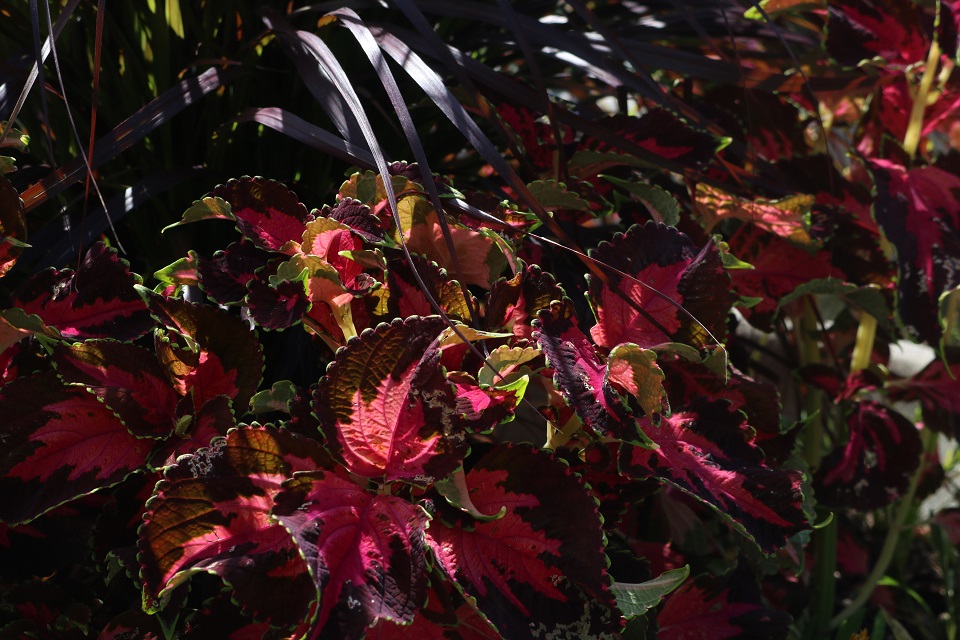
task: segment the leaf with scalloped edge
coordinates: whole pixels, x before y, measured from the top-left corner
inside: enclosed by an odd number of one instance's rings
[[[154,326],[146,306],[134,288],[141,280],[116,253],[101,242],[97,242],[90,248],[76,271],[49,269],[34,275],[15,295],[14,305],[28,314],[38,315],[46,324],[59,330],[63,336],[75,339],[100,338],[112,338],[120,340],[133,340],[144,335]]]
[[[534,361],[542,355],[541,350],[535,347],[511,347],[507,345],[502,345],[490,351],[485,363],[480,369],[477,375],[478,382],[483,386],[497,386],[503,383],[507,377],[519,371],[524,364]]]
[[[937,345],[942,332],[938,319],[939,299],[944,292],[960,285],[960,207],[956,195],[960,188],[960,177],[936,167],[927,166],[909,170],[887,160],[870,160],[868,164],[876,189],[874,215],[886,239],[896,247],[898,267],[897,292],[898,315],[911,332],[932,345]]]
[[[145,611],[153,612],[163,609],[172,591],[199,572],[216,574],[231,588],[234,599],[256,619],[281,626],[297,625],[308,613],[317,595],[307,568],[287,530],[269,514],[282,483],[299,471],[310,471],[331,465],[318,443],[290,432],[256,424],[233,429],[224,437],[214,439],[208,447],[181,458],[165,472],[146,508],[138,545]]]
[[[64,343],[56,344],[51,352],[59,377],[66,382],[83,384],[116,413],[131,432],[138,437],[166,438],[176,425],[176,406],[180,398],[171,385],[155,354],[137,345],[109,340],[92,340],[70,345]]]
[[[712,342],[699,324],[675,306],[680,305],[722,341],[726,331],[725,321],[735,299],[730,290],[730,278],[725,269],[715,243],[709,242],[699,251],[689,237],[672,227],[650,222],[643,226],[634,226],[625,233],[615,235],[611,242],[602,242],[590,254],[595,259],[616,268],[658,291],[661,295],[616,273],[608,272],[608,282],[604,283],[595,276],[589,276],[588,296],[598,322],[591,330],[591,335],[598,346],[609,348],[626,342],[649,348],[665,342],[684,342],[700,347],[709,346]]]
[[[721,221],[730,218],[752,223],[762,229],[802,246],[813,247],[817,244],[810,234],[808,219],[815,199],[812,195],[802,194],[793,195],[777,200],[754,199],[750,200],[735,196],[703,183],[698,183],[696,192],[695,207],[708,233]]]
[[[933,23],[924,19],[924,12],[915,6],[906,6],[873,0],[827,0],[827,11],[826,48],[831,57],[842,65],[850,67],[857,67],[876,57],[883,59],[880,68],[886,73],[890,73],[926,59],[931,35],[929,28]],[[945,3],[945,12],[951,3]],[[944,15],[943,19],[953,19]]]
[[[619,344],[609,354],[607,364],[606,380],[617,384],[634,397],[647,416],[651,416],[669,411],[669,406],[663,385],[664,373],[656,363],[657,354],[650,350],[641,348],[633,344]]]
[[[184,337],[187,346],[181,346],[159,336],[155,341],[158,356],[167,370],[174,387],[180,395],[192,394],[195,408],[199,409],[208,400],[219,395],[225,395],[232,399],[238,411],[245,412],[252,397],[259,387],[264,363],[263,355],[256,335],[244,321],[216,307],[196,304],[176,298],[166,298],[140,286],[139,291],[149,305],[150,311],[162,325]]]
[[[150,468],[157,469],[175,464],[178,456],[194,453],[201,448],[209,446],[213,438],[226,435],[229,430],[237,426],[237,422],[231,407],[231,400],[226,396],[221,395],[208,400],[196,413],[180,416],[173,434],[164,441],[155,445],[148,461]]]
[[[917,427],[897,411],[874,401],[864,400],[855,403],[846,421],[849,432],[848,441],[826,456],[814,477],[815,494],[818,502],[831,507],[853,507],[864,512],[889,505],[905,492],[921,460],[923,447]]]
[[[511,330],[518,338],[531,338],[533,330],[531,324],[539,310],[548,308],[552,300],[562,300],[565,294],[553,275],[544,271],[537,264],[527,264],[511,279],[501,278],[494,283],[487,298],[486,313],[485,317],[489,328]]]
[[[258,247],[246,238],[240,241],[231,243],[223,250],[216,251],[210,259],[197,256],[197,274],[200,286],[204,293],[218,303],[226,305],[240,303],[248,293],[247,284],[254,278],[256,271],[266,265],[273,254]]]
[[[309,569],[320,598],[320,608],[313,633],[345,639],[361,638],[366,628],[380,618],[410,623],[417,609],[424,605],[427,588],[427,570],[424,535],[429,517],[421,508],[395,496],[370,493],[353,482],[341,466],[333,471],[320,470],[303,473],[285,483],[277,498],[273,514],[290,533]]]
[[[526,446],[499,445],[483,456],[465,476],[470,499],[479,511],[490,516],[507,507],[504,517],[490,521],[477,521],[464,514],[459,514],[470,526],[451,526],[435,518],[426,534],[438,568],[461,587],[464,594],[475,599],[478,608],[504,636],[512,639],[546,637],[576,639],[617,634],[621,620],[607,577],[601,522],[592,497],[566,465],[548,454]]]
[[[587,429],[602,437],[611,437],[645,446],[654,446],[640,428],[636,416],[607,379],[607,365],[596,353],[596,349],[578,327],[572,303],[569,299],[552,303],[549,309],[541,310],[534,324],[534,336],[547,358],[547,364],[554,370],[553,381],[568,404],[575,410]]]
[[[152,442],[134,437],[108,407],[81,386],[65,387],[53,372],[18,378],[0,389],[0,415],[4,416],[0,430],[3,449],[0,458],[0,491],[4,497],[0,504],[0,520],[12,524],[26,522],[63,503],[117,483],[133,472],[144,467]]]
[[[351,289],[356,288],[356,280],[364,268],[359,263],[342,255],[341,252],[350,252],[363,250],[364,245],[360,237],[353,232],[348,226],[331,218],[321,217],[308,222],[302,236],[301,251],[306,254],[319,256],[335,268],[346,288]]]
[[[311,305],[304,283],[308,273],[307,269],[285,268],[291,266],[277,260],[271,260],[265,266],[258,269],[251,280],[247,284],[247,294],[244,300],[250,317],[258,326],[271,330],[282,330],[300,323],[304,315],[309,312]]]
[[[371,211],[369,206],[359,201],[349,197],[343,197],[332,207],[326,205],[314,216],[329,218],[345,225],[367,242],[377,244],[383,241],[385,237],[384,229],[380,225],[379,219]]]
[[[236,217],[233,215],[230,204],[220,197],[212,196],[208,196],[194,201],[190,207],[185,211],[180,221],[164,227],[163,232],[176,227],[204,220],[210,220],[214,219],[236,221]]]
[[[402,625],[386,619],[380,619],[369,629],[367,637],[379,640],[479,640],[502,640],[502,636],[494,629],[486,618],[459,593],[453,585],[433,574],[427,596],[427,605],[417,612],[412,623],[408,625]]]
[[[772,553],[783,546],[793,534],[808,528],[801,491],[802,473],[794,470],[770,468],[765,462],[763,452],[752,441],[752,434],[741,413],[732,409],[728,402],[700,398],[662,419],[659,427],[645,426],[646,433],[660,448],[655,450],[622,444],[619,463],[622,473],[638,478],[653,477],[676,487],[707,505],[733,524],[734,528],[756,543],[763,552]]]
[[[615,582],[611,588],[616,597],[618,605],[628,619],[636,616],[643,615],[652,608],[659,605],[663,597],[672,592],[686,580],[690,572],[689,564],[684,567],[666,571],[656,578],[637,584],[630,584]]]
[[[734,571],[724,576],[702,575],[686,582],[669,595],[656,617],[658,627],[657,640],[721,640],[731,638],[787,638],[791,617],[785,612],[766,609],[763,604],[760,588],[752,572],[745,569],[742,562]]]
[[[475,433],[489,432],[498,425],[512,421],[515,409],[523,397],[529,380],[528,376],[515,377],[494,388],[480,386],[474,377],[462,371],[448,372],[447,378],[455,389],[457,408],[466,430]]]
[[[445,475],[460,465],[467,446],[453,388],[447,380],[440,364],[439,336],[447,326],[442,317],[409,317],[366,330],[340,350],[314,394],[313,409],[320,422],[329,449],[354,473],[363,477],[430,482]]]
[[[313,218],[294,193],[278,182],[260,177],[245,177],[232,180],[215,188],[212,195],[229,204],[231,215],[235,218],[238,228],[243,235],[264,249],[282,251],[288,243],[299,243],[307,223]]]
[[[919,401],[923,416],[925,426],[955,438],[960,437],[960,362],[958,349],[948,349],[944,354],[947,364],[940,358],[934,359],[920,372],[908,379],[888,382],[887,387],[890,399],[894,401]]]
[[[376,315],[382,320],[387,321],[395,317],[408,317],[412,315],[431,315],[435,313],[423,290],[417,282],[410,264],[404,256],[388,260],[384,289],[378,293],[380,299]],[[451,319],[470,323],[471,313],[458,282],[450,278],[447,271],[425,257],[413,254],[413,265],[434,299]],[[477,306],[476,300],[472,300],[473,308]]]
[[[179,259],[163,268],[154,272],[153,277],[165,285],[192,286],[199,286],[199,280],[198,270],[199,262],[199,257],[194,251],[190,250],[187,256]]]

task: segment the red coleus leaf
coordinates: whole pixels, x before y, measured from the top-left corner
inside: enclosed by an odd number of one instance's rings
[[[21,378],[9,383],[0,390],[0,415],[5,416],[0,431],[0,439],[4,444],[0,462],[0,492],[5,497],[0,503],[0,520],[13,524],[28,521],[62,503],[118,483],[131,473],[144,466],[151,443],[134,437],[112,411],[82,387],[64,386],[52,372]]]
[[[316,255],[322,258],[336,270],[342,282],[347,289],[357,289],[356,280],[364,268],[358,262],[340,254],[342,252],[351,252],[363,250],[364,245],[360,237],[347,226],[331,218],[320,217],[308,223],[302,237],[301,250],[304,254]]]
[[[353,198],[345,197],[340,199],[333,208],[326,204],[320,211],[320,215],[331,219],[346,225],[367,242],[375,244],[383,241],[385,237],[384,230],[380,225],[377,216],[372,213],[369,206]]]
[[[108,340],[92,340],[73,344],[58,343],[51,353],[59,375],[65,382],[84,384],[111,410],[118,415],[130,432],[139,437],[166,438],[176,425],[176,405],[180,398],[169,382],[167,374],[153,353],[136,345]]]
[[[911,378],[888,383],[889,397],[895,401],[905,401],[919,400],[924,420],[924,425],[955,438],[960,437],[960,361],[956,360],[957,352],[949,349],[946,356],[950,363],[949,368],[940,357],[932,361],[921,371]]]
[[[280,264],[280,260],[272,260],[265,266],[259,269],[247,285],[248,292],[245,300],[250,317],[258,326],[273,330],[285,329],[302,321],[303,315],[309,311],[311,305],[299,273],[292,279],[283,279],[276,273]]]
[[[439,267],[436,263],[414,254],[412,266],[404,257],[390,260],[387,267],[385,287],[378,295],[380,302],[377,315],[385,319],[415,315],[429,315],[436,313],[412,272],[414,267],[426,286],[428,292],[450,318],[464,322],[470,322],[471,312],[458,283],[450,278],[446,270]],[[383,313],[379,313],[384,305]]]
[[[624,234],[617,234],[611,242],[602,242],[590,255],[597,260],[609,265],[656,289],[660,295],[641,285],[616,273],[609,273],[606,285],[596,276],[589,276],[588,297],[599,322],[591,330],[591,335],[598,346],[609,348],[628,341],[646,349],[672,340],[706,347],[711,342],[700,322],[720,340],[725,334],[725,321],[734,300],[729,279],[716,246],[711,242],[698,251],[688,237],[674,228],[650,222],[642,227],[634,226]],[[678,309],[681,304],[699,323]]]
[[[854,404],[847,421],[849,436],[847,443],[826,456],[814,477],[814,484],[818,502],[835,507],[854,507],[866,511],[886,506],[898,498],[906,489],[921,459],[922,443],[916,427],[898,412],[874,401],[862,401]]]
[[[549,455],[529,447],[500,445],[482,457],[466,475],[470,498],[479,512],[493,516],[506,506],[504,517],[488,521],[472,521],[469,527],[451,527],[435,519],[426,536],[441,571],[459,584],[465,595],[475,598],[478,608],[505,637],[516,639],[546,637],[580,639],[618,632],[621,618],[609,589],[601,523],[592,497],[564,464]]]
[[[455,388],[458,410],[466,424],[469,431],[478,433],[491,430],[496,426],[513,418],[513,413],[518,403],[517,391],[512,390],[500,389],[489,387],[481,387],[473,377],[461,371],[449,373],[448,378]]]
[[[417,612],[412,623],[408,625],[402,625],[387,619],[380,619],[368,632],[368,637],[380,640],[408,640],[412,638],[419,640],[501,640],[502,637],[480,613],[458,593],[452,585],[435,577],[431,582],[431,587],[427,594],[427,605]]]
[[[797,286],[815,279],[844,276],[841,272],[830,264],[831,256],[826,252],[810,253],[773,234],[753,225],[744,225],[729,239],[730,251],[741,260],[752,265],[754,269],[735,269],[729,271],[734,289],[739,296],[747,298],[753,297],[762,299],[758,304],[749,308],[741,308],[741,313],[755,326],[768,327],[777,309],[780,299],[795,290]]]
[[[789,613],[766,609],[762,603],[759,588],[754,578],[746,570],[737,568],[731,575],[720,577],[705,575],[684,583],[679,589],[666,597],[665,602],[656,619],[658,627],[657,636],[658,640],[722,640],[730,638],[788,638]]]
[[[368,492],[349,479],[345,470],[339,468],[335,471],[320,470],[301,474],[286,483],[277,498],[274,514],[292,536],[309,569],[320,598],[320,609],[313,637],[362,638],[366,628],[379,619],[410,622],[418,608],[424,605],[427,588],[424,531],[429,517],[422,509],[398,497]]]
[[[439,337],[447,325],[440,317],[412,317],[366,330],[340,350],[314,394],[313,409],[318,418],[328,446],[344,463],[351,472],[364,477],[434,482],[459,466],[467,446],[453,388],[446,379],[440,363]]]
[[[510,279],[501,278],[494,283],[488,296],[485,317],[489,329],[511,331],[519,338],[531,338],[533,330],[531,324],[539,310],[548,308],[552,300],[561,300],[565,294],[552,275],[543,271],[537,264],[524,265],[523,269]]]
[[[221,198],[230,204],[232,213],[241,232],[258,246],[270,250],[279,251],[289,242],[300,242],[306,223],[313,219],[294,193],[278,182],[258,177],[246,177],[239,179],[233,179],[215,189],[212,196]]]
[[[681,119],[664,109],[652,109],[638,117],[622,115],[613,116],[600,121],[607,129],[616,130],[618,137],[629,141],[662,157],[692,165],[702,164],[710,160],[722,145],[720,141],[712,135],[694,129]],[[587,139],[579,147],[596,151],[612,151],[617,149],[605,141]],[[588,178],[586,174],[580,178]]]
[[[808,218],[815,200],[813,196],[805,194],[798,194],[777,200],[745,199],[700,182],[697,186],[695,201],[695,208],[709,233],[720,221],[731,218],[754,224],[758,227],[800,245],[815,246],[815,242],[810,233]]]
[[[960,190],[960,177],[935,167],[924,167],[908,170],[887,160],[869,160],[869,165],[877,191],[874,214],[886,238],[896,247],[899,271],[898,286],[898,308],[900,317],[921,339],[935,345],[942,334],[938,319],[938,303],[940,295],[960,284],[960,207],[956,195]]]
[[[155,446],[148,462],[152,468],[160,468],[174,464],[179,456],[197,451],[199,448],[208,446],[214,437],[226,435],[229,430],[237,425],[229,397],[221,395],[209,400],[193,415],[185,415],[179,417],[176,431],[166,441]]]
[[[153,611],[163,608],[170,593],[197,571],[217,574],[232,588],[234,600],[257,619],[281,626],[296,625],[306,616],[317,595],[306,567],[287,531],[269,515],[281,483],[298,471],[310,471],[330,464],[318,443],[290,432],[255,425],[232,430],[223,438],[215,439],[209,447],[180,458],[174,466],[168,468],[148,504],[138,543],[145,609]]]
[[[663,417],[659,427],[645,426],[646,433],[660,448],[654,450],[623,444],[620,454],[620,471],[635,477],[655,477],[676,487],[711,507],[732,523],[734,527],[758,545],[763,552],[771,553],[784,546],[788,538],[809,526],[802,507],[801,483],[804,476],[799,471],[769,468],[765,462],[762,451],[752,441],[752,432],[741,413],[733,409],[728,402],[701,398],[668,417]]]
[[[205,402],[219,395],[225,395],[233,400],[234,408],[245,413],[251,398],[259,386],[263,367],[263,356],[256,335],[244,321],[212,306],[195,304],[176,298],[165,298],[142,288],[141,293],[148,302],[152,313],[160,323],[188,339],[192,344],[182,348],[158,336],[156,343],[158,356],[167,368],[174,387],[181,395],[192,394],[195,409],[199,410]]]
[[[640,429],[636,418],[631,410],[608,380],[607,364],[597,355],[596,349],[578,327],[572,303],[569,299],[553,302],[548,309],[541,310],[534,324],[535,331],[534,335],[547,358],[547,363],[554,371],[554,383],[567,402],[578,414],[586,428],[600,436],[612,436],[624,441],[639,443],[649,442]]]
[[[267,264],[271,254],[258,247],[247,239],[229,244],[226,249],[214,253],[212,259],[198,258],[198,273],[201,288],[210,298],[223,305],[242,302],[247,293],[247,283],[253,279],[256,271]]]
[[[140,278],[129,271],[126,262],[120,259],[115,251],[97,241],[87,253],[76,271],[48,269],[31,278],[16,294],[14,304],[29,314],[36,314],[48,325],[57,328],[63,336],[76,339],[97,338],[112,338],[120,340],[132,340],[143,336],[153,325],[143,300],[137,294],[133,286],[140,284]]]
[[[846,66],[854,67],[875,57],[881,57],[884,63],[878,67],[888,73],[894,73],[912,64],[926,59],[933,25],[933,18],[916,6],[870,0],[828,0],[827,50],[834,59]]]

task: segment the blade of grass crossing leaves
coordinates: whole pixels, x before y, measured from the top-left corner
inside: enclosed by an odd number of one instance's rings
[[[212,67],[198,76],[184,80],[151,101],[116,127],[99,141],[94,150],[90,166],[95,169],[128,148],[200,98],[218,89],[238,72]],[[25,211],[29,211],[42,204],[79,179],[87,166],[82,158],[74,158],[45,178],[24,191],[21,196],[25,204]]]
[[[446,218],[443,214],[443,207],[429,164],[414,123],[398,86],[375,39],[359,17],[352,9],[344,8],[333,12],[354,36],[367,55],[389,97],[420,168],[423,184],[437,213],[437,218],[465,301],[469,309],[475,328],[479,328],[477,313],[473,306],[456,248]],[[401,237],[403,231],[398,227]]]
[[[331,78],[356,117],[360,126],[383,182],[394,222],[401,231],[398,236],[405,256],[410,264],[414,262],[409,249],[403,237],[402,228],[396,196],[385,157],[361,102],[347,75],[329,47],[319,38],[313,34],[303,31],[293,31],[282,17],[273,12],[269,12],[263,17],[267,26],[277,31],[282,37],[298,39],[304,44]],[[482,360],[486,358],[462,334],[432,295],[418,271],[414,267],[411,270],[419,286],[430,304],[466,344],[470,350]]]
[[[79,132],[76,126],[67,96],[60,67],[56,46],[52,46],[52,56],[55,70],[70,127],[78,147],[82,150],[83,144]],[[92,155],[92,145],[87,155],[80,154],[86,168],[87,182],[92,184],[103,209],[106,213],[107,206],[98,184],[93,175],[93,171],[88,157]],[[107,220],[117,246],[121,252],[125,253],[112,221],[107,215]],[[52,33],[53,29],[49,6],[45,2],[48,31]]]

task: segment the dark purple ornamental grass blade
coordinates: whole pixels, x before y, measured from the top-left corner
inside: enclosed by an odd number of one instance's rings
[[[612,272],[607,285],[591,275],[588,294],[598,322],[591,330],[591,335],[598,346],[609,348],[626,342],[647,348],[667,342],[684,342],[699,347],[712,345],[713,341],[700,323],[711,333],[721,339],[725,332],[725,320],[735,299],[730,290],[730,280],[715,244],[710,242],[698,250],[689,238],[674,228],[650,222],[642,227],[634,226],[624,234],[616,234],[611,242],[602,242],[590,255],[595,259],[618,269],[660,292],[662,296]],[[683,313],[679,306],[683,307],[690,315]]]
[[[874,215],[886,238],[896,247],[899,272],[897,292],[899,317],[912,331],[928,344],[936,345],[942,335],[938,319],[939,297],[946,291],[960,285],[960,205],[956,195],[960,190],[960,177],[935,167],[924,167],[908,170],[887,160],[872,160],[868,162],[876,188]]]
[[[601,523],[594,501],[567,466],[547,454],[528,447],[500,445],[484,456],[465,476],[472,502],[482,514],[495,515],[505,506],[506,514],[497,520],[471,522],[469,527],[451,527],[436,519],[426,533],[439,569],[459,584],[465,595],[475,598],[478,608],[505,637],[515,639],[548,637],[575,640],[619,632],[620,619],[607,578]]]
[[[424,605],[427,587],[424,531],[429,518],[421,508],[395,496],[369,493],[351,481],[343,468],[334,471],[317,471],[301,474],[286,483],[277,498],[274,514],[290,533],[306,562],[320,598],[320,608],[313,637],[361,638],[366,628],[379,619],[410,623],[416,610]]]
[[[154,353],[136,345],[107,340],[91,340],[70,345],[62,343],[55,346],[52,355],[59,377],[66,382],[86,385],[109,409],[116,413],[131,432],[138,437],[166,438],[176,424],[176,406],[181,397],[175,392]]]
[[[281,485],[297,471],[309,471],[329,465],[329,459],[316,442],[290,432],[255,425],[231,430],[225,438],[215,439],[209,447],[179,459],[165,474],[147,505],[139,543],[145,611],[162,610],[171,591],[199,571],[218,575],[231,587],[234,599],[257,619],[283,626],[297,624],[306,616],[316,594],[307,569],[288,532],[269,515]]]
[[[142,280],[130,271],[126,263],[114,251],[98,241],[86,254],[77,271],[49,269],[34,276],[15,294],[15,305],[29,314],[37,314],[47,325],[57,328],[63,336],[76,339],[99,338],[111,338],[121,340],[133,340],[146,334],[153,324],[146,306],[134,288]]]
[[[0,439],[4,443],[0,460],[0,492],[4,497],[0,504],[0,520],[12,524],[28,521],[65,502],[115,484],[145,465],[152,441],[139,439],[132,435],[110,409],[82,387],[63,385],[52,372],[17,379],[0,389],[0,415],[5,416],[0,431]]]
[[[765,463],[763,452],[752,441],[751,430],[744,421],[744,416],[724,401],[701,398],[663,418],[659,427],[644,426],[645,433],[660,447],[655,450],[622,444],[620,455],[620,472],[636,478],[655,477],[676,487],[711,507],[766,553],[772,553],[786,544],[789,537],[809,526],[802,505],[801,483],[804,475],[799,471],[772,469]]]
[[[833,507],[854,507],[860,510],[867,511],[887,506],[903,494],[920,462],[923,447],[917,427],[898,412],[878,403],[866,400],[855,403],[847,421],[849,432],[848,442],[825,457],[814,478],[815,494],[819,503]]]
[[[467,446],[453,388],[446,379],[440,363],[439,335],[448,325],[441,317],[414,317],[366,330],[340,350],[314,394],[313,407],[329,448],[351,472],[363,477],[428,482],[443,477],[460,465]]]

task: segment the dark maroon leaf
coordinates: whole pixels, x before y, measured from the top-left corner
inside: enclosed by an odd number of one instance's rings
[[[36,314],[48,325],[57,328],[63,336],[76,339],[99,338],[111,338],[121,340],[132,340],[143,336],[153,326],[146,306],[133,287],[141,282],[140,277],[130,272],[125,261],[119,258],[115,251],[98,242],[91,247],[76,271],[48,269],[31,278],[15,295],[15,305],[29,314]]]
[[[607,128],[617,131],[617,137],[628,141],[664,158],[683,162],[686,165],[701,165],[711,159],[722,144],[718,139],[709,134],[697,130],[667,110],[657,108],[651,110],[639,117],[620,115],[610,117],[600,122]],[[599,140],[588,140],[580,144],[583,148],[599,151],[616,150],[609,144]]]
[[[745,569],[739,568],[729,575],[721,577],[703,575],[685,583],[676,591],[665,598],[665,603],[657,616],[658,631],[657,638],[661,640],[721,640],[731,638],[784,638],[789,636],[788,626],[792,620],[786,612],[769,610],[763,606],[759,588],[754,578]]]
[[[564,292],[551,274],[544,272],[537,264],[528,264],[511,279],[501,278],[493,284],[487,299],[486,314],[487,325],[490,330],[499,330],[512,331],[517,337],[529,339],[533,336],[531,324],[539,310],[548,308],[552,300],[561,300],[564,296]]]
[[[818,502],[833,507],[853,507],[865,511],[885,507],[903,494],[920,462],[922,447],[921,439],[916,427],[898,412],[878,403],[867,400],[855,403],[847,420],[849,435],[847,443],[826,456],[814,477],[815,492]]]
[[[917,7],[870,0],[828,0],[827,48],[830,55],[842,65],[854,67],[875,57],[881,58],[884,64],[881,68],[890,73],[926,59],[933,25],[933,20]]]
[[[955,438],[960,437],[960,365],[956,359],[957,353],[953,350],[947,350],[946,357],[950,363],[949,368],[940,357],[932,361],[920,372],[911,378],[889,383],[890,399],[900,401],[919,400],[923,415],[925,425],[937,431],[951,436]]]
[[[417,609],[424,604],[427,585],[424,532],[429,517],[421,508],[395,496],[370,493],[351,481],[342,467],[333,472],[320,470],[301,474],[286,483],[277,498],[274,514],[292,536],[309,569],[320,598],[320,610],[315,623],[316,633],[346,640],[363,637],[365,629],[378,619],[411,622]]]
[[[386,313],[378,314],[386,320],[396,317],[404,318],[414,315],[430,315],[435,313],[423,289],[416,280],[410,265],[405,258],[396,258],[388,262],[386,277],[385,290],[379,294],[381,299],[386,298]],[[471,314],[459,284],[450,278],[446,270],[442,269],[435,263],[421,256],[413,255],[413,265],[426,286],[428,292],[450,318],[464,322],[470,322]]]
[[[351,472],[364,477],[432,482],[459,467],[467,447],[453,389],[440,366],[439,336],[447,326],[443,318],[434,317],[412,317],[366,330],[340,350],[314,394],[313,409],[319,420],[328,448],[340,458]]]
[[[134,435],[141,437],[166,438],[176,426],[175,408],[180,398],[171,385],[164,370],[153,353],[136,345],[108,340],[91,340],[70,345],[62,343],[55,346],[52,355],[59,375],[65,382],[84,384],[114,412]]]
[[[27,231],[24,215],[24,204],[15,188],[7,178],[0,176],[0,277],[6,274],[14,265],[23,249],[23,243],[26,239]]]
[[[0,520],[13,524],[25,522],[65,502],[115,484],[145,465],[151,441],[139,439],[130,434],[118,417],[92,394],[81,387],[65,387],[52,372],[18,379],[0,389],[0,415],[5,416],[0,432],[4,444],[0,460],[0,492],[5,497],[0,503]]]
[[[461,371],[448,373],[448,380],[454,385],[457,401],[458,410],[467,426],[469,432],[480,433],[485,432],[504,422],[511,421],[518,402],[517,392],[510,390],[488,387],[482,388],[472,376]]]
[[[762,298],[758,305],[747,308],[741,307],[741,313],[755,326],[764,328],[769,327],[781,299],[802,284],[819,278],[842,277],[843,273],[831,266],[829,253],[823,251],[813,254],[785,240],[754,225],[744,225],[731,238],[729,242],[731,252],[739,259],[752,265],[754,269],[735,269],[729,271],[735,292],[743,298]]]
[[[621,440],[640,444],[649,442],[640,429],[636,417],[607,379],[607,364],[596,354],[596,348],[578,328],[571,300],[551,302],[550,308],[540,311],[534,325],[534,335],[547,358],[547,363],[554,371],[554,383],[567,402],[578,414],[586,428],[600,436],[612,436]]]
[[[603,242],[590,254],[594,259],[611,266],[656,289],[662,296],[616,273],[609,272],[607,285],[595,276],[590,276],[588,296],[598,321],[591,331],[591,335],[598,346],[612,348],[618,344],[628,342],[647,348],[671,341],[707,346],[712,342],[703,330],[701,323],[722,341],[725,332],[725,320],[734,301],[730,288],[730,279],[722,265],[720,255],[714,243],[710,242],[698,251],[689,238],[674,228],[650,222],[642,227],[634,226],[624,234],[616,234],[611,242]],[[669,301],[683,306],[699,323],[693,320]]]
[[[499,519],[472,522],[469,527],[451,527],[436,518],[426,533],[439,569],[460,585],[465,594],[476,599],[478,608],[507,639],[551,637],[573,640],[618,632],[621,618],[609,588],[600,521],[593,499],[563,462],[530,447],[500,445],[481,458],[465,477],[471,500],[481,513],[495,516],[505,505],[507,513]]]
[[[655,477],[676,487],[711,507],[766,553],[772,553],[786,544],[789,537],[809,526],[802,505],[801,483],[804,475],[796,470],[773,469],[766,465],[762,451],[752,440],[752,430],[745,422],[743,414],[734,410],[728,402],[701,398],[663,419],[659,427],[644,426],[645,433],[660,447],[655,450],[623,444],[620,454],[620,471],[635,477]]]
[[[276,330],[286,329],[302,321],[303,315],[309,311],[310,302],[302,280],[285,280],[277,277],[278,261],[272,261],[265,266],[257,270],[256,274],[247,284],[248,295],[245,299],[251,319],[259,326],[267,329]]]
[[[224,250],[215,252],[212,259],[198,258],[198,272],[201,287],[208,296],[220,304],[240,303],[247,294],[247,283],[252,280],[257,269],[266,265],[271,255],[244,238],[242,241],[232,243]]]
[[[245,177],[240,179],[233,179],[215,189],[212,194],[229,203],[238,227],[243,234],[257,245],[268,250],[279,251],[289,242],[299,243],[307,222],[312,219],[305,206],[300,203],[296,195],[280,183],[260,177]]]
[[[167,367],[175,389],[182,395],[192,394],[195,409],[199,410],[206,401],[220,395],[225,395],[232,399],[234,408],[241,413],[246,411],[250,400],[259,386],[263,367],[263,356],[256,335],[244,321],[212,306],[195,304],[176,298],[165,298],[142,288],[142,294],[149,304],[151,313],[166,327],[190,339],[196,346],[196,351],[188,347],[182,348],[160,339],[156,340],[158,356]]]
[[[198,571],[217,574],[231,587],[234,599],[256,619],[283,626],[299,624],[306,616],[317,595],[306,567],[287,531],[269,515],[281,483],[298,471],[309,471],[329,465],[329,459],[316,442],[290,432],[255,425],[231,430],[226,437],[213,440],[209,447],[180,458],[174,466],[168,468],[149,503],[140,531],[139,554],[144,591],[144,609],[153,612],[163,609],[172,591]]]
[[[877,191],[874,214],[886,237],[896,248],[899,272],[897,293],[899,316],[908,327],[929,344],[936,345],[942,333],[938,320],[938,300],[944,292],[960,285],[960,205],[955,194],[960,193],[960,177],[935,167],[925,167],[909,170],[885,160],[871,160],[869,165]]]
[[[319,215],[323,217],[328,217],[349,227],[366,242],[375,244],[384,241],[385,234],[379,223],[379,219],[371,212],[370,207],[352,198],[347,197],[341,199],[332,208],[326,205],[320,210]]]

